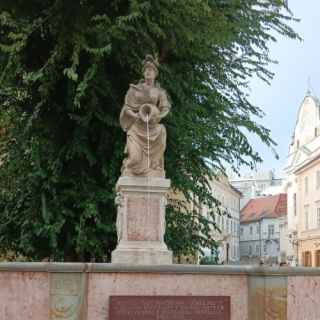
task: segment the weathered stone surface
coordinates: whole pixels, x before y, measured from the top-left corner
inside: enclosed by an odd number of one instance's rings
[[[151,197],[146,194],[145,196],[132,198],[128,197],[127,202],[127,236],[129,241],[161,241],[160,236],[159,228],[160,224],[160,200],[158,196],[157,198]]]
[[[121,177],[118,181],[117,185],[118,197],[117,195],[118,212],[117,221],[118,245],[115,251],[112,252],[112,262],[124,264],[172,264],[172,254],[167,248],[164,242],[165,224],[165,216],[166,196],[170,186],[170,180],[159,178]]]
[[[230,297],[198,296],[111,296],[109,306],[109,319],[112,320],[230,320]]]
[[[264,277],[258,276],[249,276],[249,300],[250,302],[248,306],[249,310],[249,320],[287,320],[287,278],[279,276],[268,276]]]
[[[319,305],[320,301],[320,276],[315,277],[305,276],[299,276],[295,277],[288,277],[288,319],[293,320],[320,320],[320,309]]]
[[[154,296],[230,296],[231,308],[231,320],[264,320],[268,319],[313,320],[320,320],[319,302],[320,298],[320,268],[276,268],[245,266],[154,265],[126,265],[99,263],[0,263],[0,320],[50,320],[50,310],[53,306],[49,299],[59,297],[58,309],[72,310],[72,299],[79,301],[79,293],[83,288],[87,295],[83,302],[84,306],[78,320],[109,320],[109,297],[122,295]],[[58,319],[68,319],[66,314]],[[83,278],[88,281],[82,282]],[[256,313],[251,312],[255,309]]]
[[[148,243],[146,242],[141,242],[132,247],[132,243],[128,243],[126,248],[120,247],[112,253],[112,259],[114,263],[130,265],[130,264],[139,265],[137,264],[144,265],[168,265],[172,263],[172,252],[165,247],[161,248],[162,247],[156,247],[153,243],[153,246],[149,248],[147,247]]]
[[[86,295],[85,286],[85,278],[86,274],[82,273],[50,273],[50,320],[80,320],[82,315],[85,311],[85,293]]]
[[[125,151],[126,156],[121,171],[123,176],[158,177],[165,177],[164,164],[164,154],[166,147],[166,130],[164,125],[160,124],[161,119],[167,115],[170,109],[170,105],[168,97],[165,90],[155,83],[158,72],[157,63],[152,56],[147,55],[143,65],[144,80],[136,84],[131,84],[125,98],[124,104],[120,114],[120,124],[122,128],[127,134],[127,141]]]
[[[0,320],[48,320],[49,316],[49,287],[48,274],[44,272],[0,272]]]
[[[111,320],[109,317],[109,297],[116,295],[162,296],[160,295],[171,296],[230,296],[231,320],[248,320],[248,297],[247,276],[243,275],[236,275],[230,276],[203,274],[176,274],[172,273],[168,274],[152,273],[112,273],[108,274],[92,273],[89,280],[88,311],[90,315],[90,320]]]

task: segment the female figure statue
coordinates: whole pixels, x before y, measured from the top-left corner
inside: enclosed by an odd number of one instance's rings
[[[157,63],[151,55],[147,55],[143,63],[143,68],[144,80],[141,80],[137,85],[131,84],[125,98],[125,102],[120,115],[120,124],[122,128],[127,134],[127,141],[125,149],[126,158],[124,159],[122,169],[122,176],[140,176],[165,177],[164,164],[164,154],[166,147],[166,129],[160,122],[168,113],[170,109],[170,104],[166,92],[155,81],[158,74],[158,70]]]

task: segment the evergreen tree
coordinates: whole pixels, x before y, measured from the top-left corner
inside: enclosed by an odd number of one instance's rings
[[[160,62],[160,83],[168,92],[172,101],[172,114],[165,119],[168,135],[168,144],[166,154],[166,170],[175,190],[182,192],[187,200],[207,205],[213,218],[217,202],[211,195],[208,183],[212,176],[224,170],[224,165],[229,163],[236,171],[241,164],[252,167],[261,160],[248,141],[246,132],[250,132],[260,137],[262,142],[269,146],[274,145],[269,131],[254,120],[263,116],[262,110],[247,100],[248,79],[255,75],[269,82],[273,75],[267,68],[270,61],[267,45],[279,34],[292,38],[299,38],[287,23],[294,19],[281,0],[90,0],[2,0],[0,4],[0,139],[1,155],[0,178],[0,251],[12,250],[34,259],[49,257],[56,260],[107,260],[116,244],[115,224],[116,210],[114,203],[115,185],[120,173],[125,137],[119,126],[118,117],[129,83],[137,82],[141,76],[141,62],[146,53],[157,54]],[[202,247],[215,247],[210,230],[216,222],[200,215],[198,210],[184,210],[181,201],[173,201],[167,211],[167,228],[166,241],[176,255],[193,253]]]

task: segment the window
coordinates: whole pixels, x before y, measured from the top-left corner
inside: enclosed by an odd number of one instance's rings
[[[256,232],[258,235],[260,231],[260,227],[259,224],[257,224],[256,228]]]
[[[317,250],[315,254],[316,262],[315,260],[316,265],[314,266],[319,267],[320,267],[320,250]]]
[[[306,251],[302,253],[303,265],[303,266],[307,267],[311,267],[312,266],[312,262],[311,253],[310,251]]]
[[[296,216],[296,193],[294,193],[293,196],[293,206],[294,216]]]
[[[243,227],[241,227],[240,230],[240,236],[243,236]]]
[[[259,255],[259,250],[260,252],[259,248],[260,250],[259,245],[256,245],[256,254]]]
[[[305,195],[309,194],[308,193],[308,177],[305,177],[304,181],[305,189]]]
[[[309,228],[309,206],[305,206],[305,213],[304,211],[305,215],[305,230],[308,230]]]
[[[320,171],[317,171],[316,176],[316,189],[320,189]]]
[[[274,226],[275,225],[271,224],[269,225],[268,226],[268,234],[269,238],[274,235]]]
[[[268,244],[264,243],[264,254],[267,254],[267,245]]]
[[[250,226],[250,235],[254,234],[253,233],[253,228],[254,227]]]
[[[252,255],[252,247],[253,246],[249,245],[249,255]]]

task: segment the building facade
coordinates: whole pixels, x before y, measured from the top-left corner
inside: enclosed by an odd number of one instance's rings
[[[320,148],[319,150],[313,159],[311,159],[294,172],[297,179],[297,218],[298,222],[297,225],[298,255],[299,265],[312,267],[320,267]]]
[[[311,160],[315,158],[320,149],[320,105],[319,100],[308,92],[304,98],[299,108],[297,119],[291,143],[289,149],[287,164],[284,170],[287,175],[285,183],[285,190],[287,194],[288,203],[287,228],[287,241],[282,242],[288,246],[281,248],[281,251],[286,252],[287,262],[291,265],[297,265],[299,259],[301,263],[301,258],[299,258],[298,229],[301,237],[303,224],[304,207],[304,199],[302,181],[301,175],[305,175],[299,169],[308,164]],[[300,204],[298,206],[298,200]]]
[[[239,178],[234,177],[230,178],[230,183],[237,189],[241,192],[243,196],[242,196],[240,204],[241,210],[245,206],[250,199],[252,199],[263,196],[265,195],[265,191],[270,190],[270,187],[278,187],[282,185],[282,178],[276,178],[274,172],[270,170],[271,171],[261,171],[254,174],[248,174],[243,176]]]
[[[244,263],[258,263],[262,262],[269,263],[276,263],[280,262],[280,222],[283,216],[286,216],[287,209],[286,207],[287,203],[286,194],[279,194],[279,195],[263,197],[250,200],[245,207],[241,210],[240,231],[240,249],[241,261]]]
[[[218,255],[218,263],[223,264],[234,263],[238,262],[240,258],[239,241],[240,219],[240,205],[241,193],[229,183],[227,176],[222,176],[218,178],[211,180],[210,184],[212,195],[221,203],[220,212],[224,212],[226,214],[219,214],[218,211],[214,214],[214,222],[220,230],[212,230],[213,235],[218,244],[218,249],[217,251],[210,248],[201,248],[207,259],[215,261]],[[177,193],[171,192],[169,196],[169,201],[176,200],[183,201],[186,209],[191,211],[195,210],[209,219],[212,219],[207,207],[201,204],[196,206],[194,202],[187,202],[181,191]],[[192,256],[188,256],[174,257],[175,263],[193,264],[200,263],[201,258],[199,254]]]
[[[225,212],[227,214],[215,214],[215,221],[221,232],[213,231],[219,245],[218,252],[218,263],[228,264],[238,262],[240,258],[239,241],[240,217],[240,205],[241,193],[229,183],[227,177],[221,177],[218,179],[213,179],[210,183],[212,194],[221,204],[221,212]],[[207,249],[205,254],[209,255],[212,253]],[[208,214],[205,208],[203,208],[204,214]]]
[[[287,253],[287,249],[289,246],[288,226],[287,215],[284,215],[278,219],[279,223],[280,241],[280,258],[279,262],[282,263],[288,264]]]

